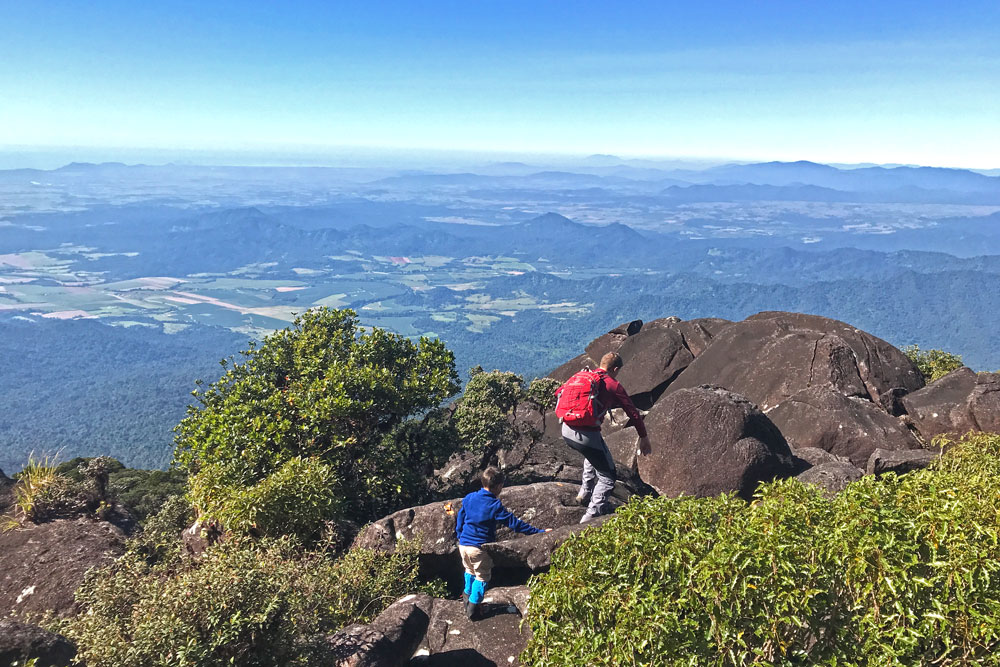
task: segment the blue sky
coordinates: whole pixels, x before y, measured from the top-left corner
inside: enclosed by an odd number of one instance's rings
[[[339,145],[489,151],[758,159],[808,159],[833,162],[891,162],[986,168],[1000,167],[1000,3],[996,2],[618,2],[265,2],[31,2],[0,0],[0,146],[160,147],[169,149],[311,151]]]

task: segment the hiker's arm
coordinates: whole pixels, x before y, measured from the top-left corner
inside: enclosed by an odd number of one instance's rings
[[[635,427],[636,431],[640,438],[647,438],[647,433],[643,419],[641,414],[632,402],[627,393],[620,383],[614,382],[608,389],[628,416],[631,424]]]
[[[531,534],[539,533],[544,531],[533,526],[521,520],[500,504],[499,511],[495,517],[497,521],[504,523],[513,530],[520,533]]]

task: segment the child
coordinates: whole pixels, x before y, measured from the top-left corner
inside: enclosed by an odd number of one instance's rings
[[[519,519],[504,507],[498,498],[505,481],[504,473],[494,467],[488,467],[481,475],[482,489],[465,497],[457,517],[456,528],[460,552],[465,571],[465,586],[463,598],[468,619],[474,617],[490,580],[493,563],[489,555],[479,547],[485,543],[495,541],[496,524],[501,521],[515,531],[527,534],[546,532]]]

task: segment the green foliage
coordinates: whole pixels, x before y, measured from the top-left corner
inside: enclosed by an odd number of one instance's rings
[[[606,524],[568,540],[554,555],[551,572],[534,580],[528,620],[534,633],[523,658],[531,665],[610,665],[633,664],[738,666],[749,665],[1000,665],[1000,455],[1000,436],[976,434],[959,443],[932,469],[897,476],[865,477],[832,500],[793,479],[765,485],[751,506],[733,497],[635,499]]]
[[[276,471],[249,487],[241,487],[239,475],[232,475],[233,466],[208,464],[190,479],[189,499],[198,505],[202,517],[217,521],[233,533],[243,535],[260,535],[276,537],[288,533],[310,539],[328,521],[333,520],[342,514],[341,501],[336,492],[338,485],[334,468],[317,458],[304,458],[296,456],[281,464]]]
[[[18,482],[14,488],[14,506],[12,515],[4,517],[2,526],[4,530],[16,529],[26,522],[37,523],[57,517],[78,507],[79,503],[71,480],[65,476],[58,473],[54,459],[47,456],[37,460],[33,455],[29,455],[28,464],[14,477]]]
[[[524,397],[524,379],[515,373],[495,370],[488,373],[477,367],[472,369],[460,403],[454,413],[453,422],[465,449],[478,452],[485,452],[510,443],[516,439],[517,434],[510,417],[517,405]]]
[[[331,484],[327,498],[341,501],[334,507],[317,498],[311,499],[327,509],[310,513],[311,519],[334,516],[363,522],[417,498],[422,489],[414,484],[414,471],[423,469],[441,454],[439,441],[427,448],[417,440],[399,435],[407,418],[434,408],[459,389],[452,355],[439,341],[422,338],[418,343],[377,328],[362,330],[353,311],[321,309],[307,312],[296,319],[292,328],[273,333],[259,346],[242,352],[243,358],[222,363],[227,369],[221,379],[195,394],[200,406],[190,408],[187,416],[177,427],[175,462],[193,474],[209,469],[220,478],[218,484],[202,477],[191,488],[191,498],[199,511],[242,504],[248,509],[229,516],[277,515],[264,507],[251,511],[250,506],[272,492],[271,498],[288,498],[277,490],[288,486],[289,480],[267,482],[294,459],[316,459],[329,467],[324,474]],[[245,489],[256,490],[257,498],[233,499]],[[225,496],[219,502],[208,493]],[[290,529],[302,533],[301,524]]]
[[[529,401],[535,404],[543,412],[551,410],[555,408],[556,402],[555,391],[562,385],[559,381],[549,378],[535,378],[528,386],[525,397]]]
[[[91,667],[212,667],[237,664],[252,667],[323,664],[321,646],[308,640],[321,633],[329,633],[351,622],[367,622],[398,597],[416,590],[416,546],[404,543],[394,554],[355,549],[336,561],[323,551],[305,551],[286,537],[279,540],[228,540],[208,551],[201,560],[173,559],[152,565],[133,551],[107,568],[91,572],[76,594],[84,612],[56,627],[79,645],[78,657]]]
[[[938,349],[922,350],[916,345],[911,345],[903,348],[903,352],[918,367],[926,382],[932,382],[963,366],[962,357]]]
[[[127,468],[115,459],[107,457],[97,457],[106,459],[103,464],[108,470],[107,495],[127,507],[136,517],[141,525],[150,516],[158,512],[168,499],[185,493],[187,485],[187,472],[180,470],[148,470]],[[78,457],[57,465],[57,472],[80,486],[88,481],[84,471],[94,459]]]

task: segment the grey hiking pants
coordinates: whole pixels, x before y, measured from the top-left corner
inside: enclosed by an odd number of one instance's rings
[[[564,423],[562,427],[562,435],[568,446],[581,453],[585,458],[583,470],[581,494],[592,494],[586,515],[597,516],[608,513],[609,509],[607,501],[608,497],[613,491],[617,477],[613,458],[599,431],[577,430]]]

